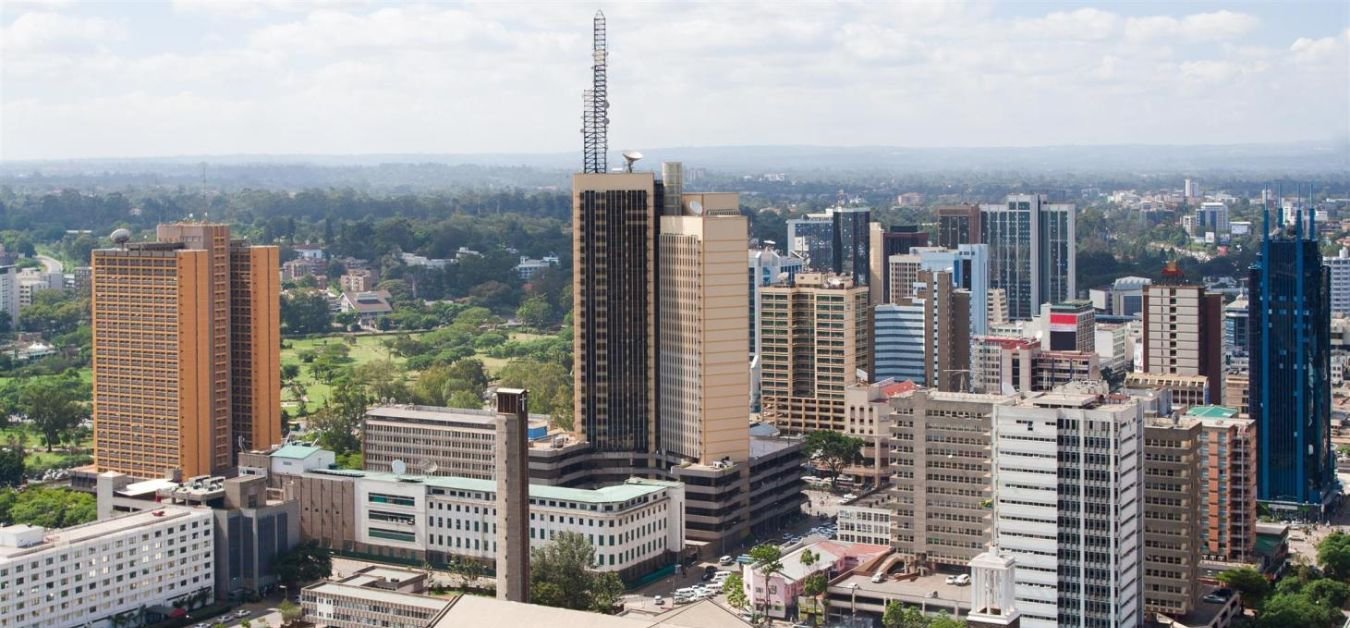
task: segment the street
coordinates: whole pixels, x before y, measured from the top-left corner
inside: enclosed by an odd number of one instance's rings
[[[45,272],[52,273],[59,273],[63,272],[63,265],[60,261],[48,256],[42,255],[34,255],[34,258],[38,261],[43,264]]]

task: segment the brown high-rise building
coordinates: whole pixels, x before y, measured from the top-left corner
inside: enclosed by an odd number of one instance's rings
[[[1179,419],[1150,417],[1145,420],[1143,472],[1143,524],[1142,562],[1144,566],[1143,595],[1145,612],[1181,616],[1190,612],[1195,604],[1201,541],[1199,519],[1202,506],[1201,473],[1203,466],[1200,450],[1201,424],[1190,418]]]
[[[643,453],[655,451],[657,394],[656,281],[655,240],[661,203],[656,199],[656,179],[651,172],[627,173],[589,173],[573,175],[573,245],[574,417],[577,426],[596,451]]]
[[[159,226],[159,242],[126,244],[92,252],[92,294],[95,463],[100,471],[117,471],[139,478],[157,478],[170,471],[189,476],[224,472],[234,465],[233,454],[240,447],[265,447],[280,441],[278,249],[231,244],[225,225],[176,224]]]
[[[939,227],[938,245],[945,248],[956,249],[963,244],[976,244],[981,242],[981,213],[978,204],[965,204],[967,205],[947,206],[938,208]]]
[[[820,430],[844,431],[846,415],[845,390],[858,380],[858,373],[870,373],[872,369],[871,310],[868,287],[854,285],[849,277],[814,273],[798,273],[794,284],[773,285],[762,289],[760,320],[762,339],[761,372],[762,417],[787,432],[798,433]]]
[[[891,294],[892,288],[890,277],[891,267],[889,261],[892,255],[908,255],[913,247],[926,247],[929,243],[929,234],[925,231],[920,231],[917,225],[906,225],[892,226],[885,230],[880,223],[873,222],[870,226],[869,268],[870,272],[869,287],[872,292],[872,304],[893,303],[895,297]]]
[[[1223,360],[1223,303],[1221,294],[1207,292],[1202,286],[1191,285],[1155,284],[1145,287],[1143,303],[1143,371],[1150,374],[1165,375],[1204,376],[1207,380],[1205,389],[1206,403],[1218,403],[1222,400],[1225,372]]]

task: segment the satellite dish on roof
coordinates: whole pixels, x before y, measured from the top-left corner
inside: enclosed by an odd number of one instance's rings
[[[632,173],[634,163],[644,157],[644,156],[640,151],[623,151],[623,156],[626,161],[627,167],[627,172]]]
[[[697,216],[702,215],[704,210],[703,204],[697,200],[692,200],[689,204],[689,209],[692,215]]]
[[[407,469],[406,464],[403,460],[399,459],[392,460],[391,466],[392,472],[397,475],[402,475],[406,473]]]
[[[128,242],[131,238],[131,233],[128,229],[120,228],[113,231],[110,237],[113,242],[120,245]]]

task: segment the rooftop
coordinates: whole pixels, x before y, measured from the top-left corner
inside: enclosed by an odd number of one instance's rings
[[[305,459],[318,452],[322,451],[322,448],[316,446],[289,444],[282,447],[271,454],[272,457],[291,459]]]
[[[655,493],[681,484],[673,482],[633,478],[624,483],[593,489],[581,489],[535,484],[529,485],[529,493],[532,498],[557,500],[587,503],[619,503]],[[497,483],[493,480],[478,479],[448,476],[431,476],[397,475],[392,473],[359,471],[348,471],[340,475],[381,482],[398,483],[419,483],[433,487],[495,494]],[[332,470],[322,470],[319,474],[334,474]]]
[[[945,583],[946,574],[934,573],[927,575],[910,578],[906,577],[889,577],[879,583],[873,583],[867,574],[855,574],[831,584],[829,588],[831,592],[856,590],[858,597],[871,597],[883,599],[894,599],[913,604],[921,604],[934,609],[955,605],[968,610],[971,603],[971,587]],[[943,600],[949,604],[941,604]]]
[[[1200,405],[1191,407],[1186,414],[1189,416],[1202,419],[1213,418],[1223,419],[1224,418],[1234,418],[1239,414],[1237,409],[1215,405]]]
[[[341,597],[350,597],[392,605],[409,606],[435,613],[443,610],[453,603],[454,599],[439,598],[391,591],[336,582],[325,582],[307,587],[304,591]]]
[[[405,404],[398,405],[383,405],[373,406],[367,410],[367,420],[398,419],[405,419],[434,422],[474,424],[486,428],[492,427],[499,413],[491,410],[468,408],[454,408]],[[547,421],[550,415],[530,413],[529,417],[531,421]]]
[[[195,514],[209,516],[211,511],[206,508],[193,508],[170,505],[165,505],[152,511],[145,511],[114,518],[61,529],[48,531],[41,544],[22,548],[0,546],[0,561],[55,547],[60,547],[186,518]]]

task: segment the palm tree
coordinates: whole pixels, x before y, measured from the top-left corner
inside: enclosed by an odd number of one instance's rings
[[[774,545],[765,544],[754,547],[749,551],[752,559],[752,574],[758,573],[763,575],[764,587],[764,595],[760,597],[763,601],[761,615],[767,617],[769,579],[775,573],[779,572],[784,568],[781,559],[781,549]]]

